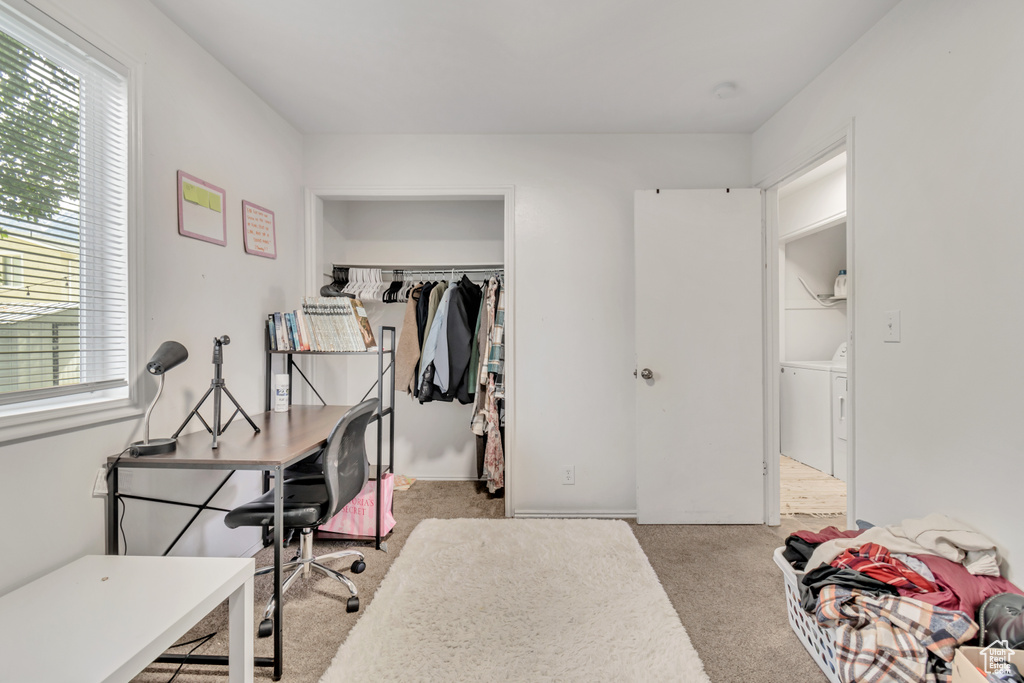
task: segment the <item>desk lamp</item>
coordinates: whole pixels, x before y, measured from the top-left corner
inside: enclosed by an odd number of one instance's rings
[[[157,350],[146,365],[148,372],[159,377],[158,391],[146,411],[144,423],[144,440],[130,445],[135,455],[141,456],[162,454],[174,451],[176,447],[176,438],[164,438],[150,439],[150,419],[153,410],[162,393],[164,382],[164,374],[169,370],[183,363],[188,357],[187,349],[181,344],[175,341],[165,341]]]

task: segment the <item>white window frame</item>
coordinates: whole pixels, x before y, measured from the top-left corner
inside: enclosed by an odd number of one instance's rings
[[[2,0],[11,13],[41,27],[72,48],[83,51],[126,78],[128,91],[128,197],[127,215],[128,265],[128,387],[84,392],[65,396],[29,400],[0,407],[0,445],[12,443],[137,418],[143,413],[142,387],[139,377],[145,344],[140,323],[144,292],[140,266],[144,254],[143,231],[138,229],[142,208],[141,140],[140,123],[141,101],[141,64],[47,0]]]

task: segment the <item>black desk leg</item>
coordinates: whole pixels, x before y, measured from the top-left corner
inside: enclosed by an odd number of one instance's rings
[[[277,681],[281,679],[283,670],[283,605],[282,582],[283,528],[283,469],[282,465],[277,465],[274,470],[275,475],[274,488],[274,521],[273,526],[274,548],[274,590],[275,602],[274,625],[274,665],[273,680]]]
[[[119,549],[117,511],[118,503],[118,467],[115,463],[111,468],[108,474],[107,481],[108,491],[106,501],[106,520],[105,551],[106,555],[119,555]]]

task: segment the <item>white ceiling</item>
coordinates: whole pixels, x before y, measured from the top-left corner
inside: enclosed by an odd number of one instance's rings
[[[898,0],[286,0],[153,0],[155,5],[303,133],[746,133],[755,130],[890,10]],[[735,82],[735,96],[720,100],[712,91],[721,82]]]

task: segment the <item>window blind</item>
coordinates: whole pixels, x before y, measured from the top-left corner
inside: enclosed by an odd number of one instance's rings
[[[0,405],[128,385],[128,273],[127,252],[128,178],[128,90],[126,77],[0,3]]]

